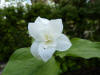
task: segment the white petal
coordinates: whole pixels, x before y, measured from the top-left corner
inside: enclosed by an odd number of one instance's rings
[[[39,55],[41,56],[42,60],[46,62],[47,61],[50,59],[55,51],[55,48],[53,47],[48,46],[50,47],[48,47],[42,44],[40,44],[39,47]]]
[[[35,57],[40,59],[41,57],[40,58],[38,50],[39,46],[39,43],[35,41],[35,43],[34,41],[32,45],[31,46],[31,52],[34,57],[35,55]]]
[[[28,25],[28,29],[30,36],[36,37],[35,36],[37,33],[36,27],[37,28],[35,23],[29,23]]]
[[[60,51],[64,51],[69,49],[71,46],[72,45],[70,41],[67,36],[64,35],[64,34],[60,34],[62,35],[56,40],[57,44],[56,46],[56,50]]]
[[[36,18],[35,23],[41,23],[45,24],[49,23],[49,20],[45,18],[37,17],[37,20]]]
[[[40,41],[44,39],[41,28],[40,28],[38,24],[34,23],[29,23],[28,26],[29,35],[31,36],[36,40]]]
[[[51,28],[54,32],[61,33],[62,33],[63,29],[63,24],[61,19],[57,19],[53,20],[50,20],[50,24]]]
[[[47,29],[49,26],[49,20],[45,18],[37,17],[36,21],[35,19],[35,24],[39,25],[38,26],[38,29],[43,30]]]

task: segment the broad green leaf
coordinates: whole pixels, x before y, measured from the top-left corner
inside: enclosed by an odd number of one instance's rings
[[[77,38],[75,38],[71,40],[72,44],[72,47],[67,51],[62,52],[58,52],[55,54],[61,57],[61,58],[67,56],[73,56],[80,57],[88,59],[89,58],[96,57],[100,57],[100,42],[92,42],[88,40],[81,39]]]
[[[22,48],[18,50],[17,50],[11,57],[7,65],[4,70],[2,75],[58,75],[59,71],[59,66],[56,62],[54,58],[52,58],[47,62],[45,62],[38,60],[31,55],[29,48]]]

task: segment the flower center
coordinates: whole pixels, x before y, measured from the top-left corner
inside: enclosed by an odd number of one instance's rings
[[[51,44],[52,42],[52,40],[49,40],[44,43],[46,44]]]
[[[45,35],[45,41],[46,39],[45,44],[48,45],[46,44],[50,44],[54,41],[52,41],[52,37],[48,35]]]

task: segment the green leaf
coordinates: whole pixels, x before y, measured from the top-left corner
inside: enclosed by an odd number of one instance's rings
[[[29,48],[22,48],[18,50],[17,50],[11,57],[7,65],[4,70],[2,75],[58,75],[59,71],[59,66],[56,62],[54,58],[52,58],[47,62],[45,62],[38,60],[31,55]]]
[[[57,52],[56,55],[60,56],[62,58],[66,56],[71,56],[80,57],[88,59],[89,58],[96,57],[100,57],[100,42],[92,42],[88,40],[81,39],[77,38],[75,38],[71,40],[72,44],[72,47],[67,51],[61,52]]]

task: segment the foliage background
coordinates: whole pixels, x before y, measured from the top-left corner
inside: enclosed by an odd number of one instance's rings
[[[19,48],[28,47],[31,45],[31,39],[28,34],[27,27],[29,22],[34,22],[35,18],[36,20],[37,16],[39,16],[50,19],[62,18],[64,26],[64,33],[68,35],[69,35],[70,38],[77,37],[85,39],[88,39],[92,41],[99,41],[100,43],[100,0],[95,0],[97,1],[93,2],[86,3],[86,0],[59,0],[57,4],[54,6],[50,6],[43,3],[36,3],[31,6],[29,4],[25,9],[24,7],[20,5],[16,8],[12,6],[13,7],[3,8],[5,9],[0,9],[0,61],[7,61],[12,53],[17,49]],[[98,69],[99,64],[95,64],[98,63],[100,63],[100,59],[94,58],[96,59],[91,59],[87,60],[79,58],[78,58],[67,57],[63,60],[68,62],[69,63],[64,63],[65,64],[60,66],[62,67],[64,72],[62,73],[66,73],[66,70],[68,70],[68,74],[74,70],[74,71],[78,69],[82,70],[83,71],[85,69],[90,69],[92,72],[91,68],[92,70],[91,65],[93,68],[96,67],[95,70]],[[66,67],[66,64],[68,65],[68,68],[64,68],[65,65]],[[80,62],[79,63],[79,64],[76,63]],[[99,70],[98,73],[100,73]],[[92,64],[89,64],[90,63]],[[97,71],[96,72],[97,74]]]

